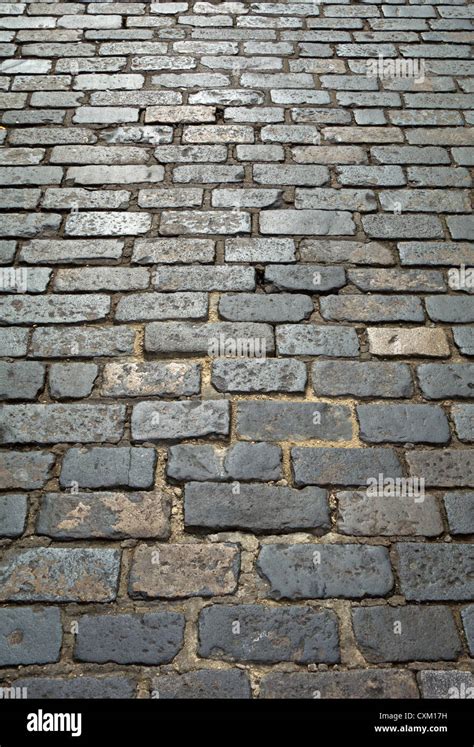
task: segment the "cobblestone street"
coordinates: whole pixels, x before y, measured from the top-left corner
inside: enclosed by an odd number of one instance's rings
[[[474,255],[471,180],[474,150],[473,7],[462,0],[326,0],[287,2],[0,1],[0,688],[25,688],[30,698],[474,698]]]

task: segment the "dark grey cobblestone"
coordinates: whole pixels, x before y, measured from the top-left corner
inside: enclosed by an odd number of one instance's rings
[[[260,553],[257,568],[270,584],[269,595],[277,599],[285,598],[294,599],[336,597],[353,598],[365,596],[383,596],[389,592],[393,584],[393,578],[386,548],[363,545],[322,545],[303,544],[299,545],[265,545]]]
[[[282,532],[299,529],[318,530],[329,528],[329,517],[326,491],[316,488],[306,488],[299,490],[278,486],[247,484],[240,485],[237,492],[232,486],[215,485],[209,482],[190,482],[185,488],[185,524],[190,527],[195,526],[211,529],[226,529],[237,528],[250,530],[256,532]]]
[[[388,671],[373,669],[363,670],[320,672],[307,672],[285,673],[275,672],[265,675],[262,680],[260,690],[260,697],[267,698],[319,698],[323,699],[332,698],[418,698],[418,692],[413,675],[405,671],[392,669]]]
[[[84,615],[79,618],[74,657],[81,661],[152,664],[168,663],[178,652],[183,642],[184,618],[177,612],[157,612],[140,615],[133,614],[119,615]]]
[[[0,666],[36,664],[43,664],[58,661],[62,642],[62,631],[59,608],[50,607],[29,607],[11,608],[5,607],[0,610]]]
[[[397,607],[377,605],[378,606],[353,608],[352,615],[354,633],[363,654],[369,663],[387,662],[455,660],[460,652],[460,640],[451,611],[446,607],[439,606],[423,607],[413,606]]]
[[[300,663],[321,662],[335,663],[339,660],[338,629],[334,613],[326,610],[318,612],[309,607],[303,606],[272,608],[261,605],[225,605],[221,604],[205,608],[201,613],[199,623],[199,654],[204,658],[221,658],[232,661],[237,660],[261,662],[295,661]]]

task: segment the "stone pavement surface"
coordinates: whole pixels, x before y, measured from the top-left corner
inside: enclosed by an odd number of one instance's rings
[[[474,638],[474,462],[472,446],[474,427],[474,287],[470,168],[473,164],[472,6],[460,0],[273,2],[24,1],[0,3],[1,203],[0,393],[3,401],[0,434],[0,679],[2,686],[27,687],[29,697],[472,697]]]

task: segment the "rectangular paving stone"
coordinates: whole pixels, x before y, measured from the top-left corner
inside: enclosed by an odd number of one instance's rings
[[[83,698],[92,699],[102,699],[134,698],[136,690],[136,678],[122,674],[118,676],[85,676],[68,678],[54,677],[26,677],[15,680],[15,687],[25,688],[31,697],[48,700],[52,698],[65,699]]]
[[[0,496],[0,537],[6,537],[11,538],[20,536],[24,530],[27,516],[28,506],[27,496],[23,494],[8,494]]]
[[[342,190],[318,188],[312,189],[297,189],[295,191],[295,207],[298,209],[306,209],[319,208],[328,210],[341,209],[352,210],[362,212],[373,210],[376,208],[375,194],[370,190],[358,190],[342,189]]]
[[[207,315],[208,307],[208,295],[204,293],[181,292],[169,293],[147,292],[148,293],[131,293],[124,295],[120,298],[115,311],[115,319],[123,322],[156,320],[161,319],[196,319],[203,318]]]
[[[77,492],[73,494],[63,493],[48,493],[43,497],[36,527],[38,534],[60,539],[84,539],[101,538],[114,539],[141,538],[154,538],[167,539],[170,531],[169,523],[170,505],[169,499],[165,493],[157,492],[127,493],[120,492],[82,493]]]
[[[80,215],[72,215],[67,218],[64,230],[66,236],[136,236],[136,234],[145,233],[151,229],[151,215],[140,213],[110,213],[108,214],[91,212]]]
[[[467,243],[457,242],[400,242],[397,247],[400,255],[400,260],[402,265],[446,265],[451,266],[457,263],[462,264],[469,265],[474,262],[474,246]]]
[[[441,534],[444,528],[440,510],[436,497],[432,495],[398,497],[368,496],[366,491],[343,491],[336,494],[338,509],[337,528],[340,533],[350,536],[381,536],[400,535],[433,537]]]
[[[451,610],[446,607],[432,605],[428,607],[379,605],[370,607],[358,607],[352,609],[352,623],[357,643],[366,660],[372,663],[416,661],[446,661],[455,660],[460,652],[460,642]]]
[[[278,203],[282,191],[274,189],[221,189],[217,188],[212,191],[212,203],[213,207],[248,208],[265,208],[274,206]]]
[[[145,351],[152,353],[189,353],[209,355],[211,357],[229,357],[242,356],[259,358],[274,350],[273,328],[267,324],[239,322],[209,322],[205,324],[155,322],[145,326]]]
[[[260,697],[266,698],[304,699],[317,697],[323,699],[337,698],[352,699],[400,698],[413,699],[419,697],[414,678],[411,672],[400,670],[367,669],[363,670],[320,672],[272,672],[265,674],[260,683]]]
[[[167,239],[151,238],[139,239],[135,240],[132,256],[132,262],[140,264],[177,264],[183,262],[202,263],[212,262],[215,256],[214,245],[214,241],[210,239],[200,239],[172,238]],[[140,193],[142,196],[145,190],[141,190]],[[168,195],[170,190],[166,189]]]
[[[463,323],[474,322],[474,297],[462,297],[445,295],[438,298],[430,296],[425,299],[426,308],[429,316],[433,321],[440,322]]]
[[[418,404],[364,404],[357,406],[356,410],[360,426],[360,438],[364,441],[370,443],[382,443],[386,442],[403,443],[407,442],[416,443],[447,443],[450,439],[449,423],[443,409],[437,406]]]
[[[50,477],[52,468],[55,461],[54,455],[44,451],[18,451],[10,450],[1,452],[0,483],[0,488],[5,489],[16,489],[33,490],[43,487]]]
[[[449,163],[449,158],[448,154],[444,149],[432,146],[421,147],[407,146],[376,146],[371,149],[371,155],[376,163],[389,164],[419,164],[440,165]]]
[[[32,357],[48,358],[118,356],[133,353],[136,333],[134,329],[126,326],[88,327],[65,327],[61,328],[45,327],[34,329],[32,337],[31,352]]]
[[[328,266],[308,265],[300,264],[299,266],[273,265],[265,269],[264,280],[279,289],[286,290],[302,290],[317,293],[322,293],[326,291],[343,287],[346,283],[345,273],[343,268],[335,266]]]
[[[350,213],[342,210],[329,211],[325,210],[289,210],[265,210],[260,213],[260,232],[264,234],[286,234],[290,236],[303,234],[312,236],[347,235],[354,234],[356,229]]]
[[[238,211],[215,210],[194,212],[190,211],[164,211],[161,216],[159,231],[161,235],[170,236],[177,235],[212,234],[223,235],[228,234],[249,233],[251,225],[250,220],[250,214]]]
[[[473,675],[470,671],[442,670],[426,670],[420,671],[417,675],[421,693],[424,699],[448,699],[456,697],[462,697],[462,693],[466,694],[470,692],[473,685]]]
[[[93,294],[72,295],[64,294],[59,294],[43,296],[28,296],[22,295],[6,295],[0,299],[0,321],[7,324],[61,324],[104,319],[110,310],[110,299],[107,295]]]
[[[103,379],[101,390],[103,395],[114,397],[159,396],[170,397],[183,396],[200,393],[200,368],[197,364],[182,362],[145,362],[143,363],[109,363],[104,366]]]
[[[232,661],[251,661],[265,663],[292,661],[301,663],[320,662],[334,663],[339,661],[338,628],[334,612],[327,610],[318,612],[309,607],[300,605],[289,607],[272,608],[259,604],[245,604],[233,605],[218,604],[203,608],[199,620],[199,655],[204,658],[217,658]]]
[[[2,415],[2,431],[0,439],[2,443],[51,443],[80,441],[84,443],[109,441],[117,442],[123,434],[125,415],[125,409],[123,405],[61,404],[30,404],[26,405],[4,405]]]
[[[470,605],[462,610],[461,615],[464,629],[468,645],[470,654],[472,655],[474,648],[474,605]]]
[[[147,161],[147,156],[146,151],[138,147],[102,146],[96,144],[94,145],[58,145],[52,148],[50,159],[51,163],[82,164],[87,164],[92,162],[95,164],[139,164]]]
[[[92,260],[117,260],[121,258],[124,242],[118,239],[81,239],[73,240],[51,239],[34,239],[24,243],[19,256],[22,261],[31,264],[60,264],[65,263],[78,264]],[[62,193],[68,190],[62,189]]]
[[[135,441],[151,441],[172,440],[213,435],[227,435],[229,431],[229,403],[225,401],[207,401],[203,402],[190,400],[175,402],[142,402],[134,406],[131,419],[132,437]]]
[[[5,607],[0,610],[0,661],[2,666],[11,666],[54,663],[59,660],[62,640],[62,631],[59,608],[29,607],[11,608]]]
[[[5,361],[0,361],[0,400],[35,400],[44,383],[45,373],[44,367],[39,363],[24,361],[13,363],[9,363]]]
[[[389,265],[394,264],[390,249],[385,245],[378,242],[370,242],[366,243],[348,240],[332,240],[302,239],[299,247],[300,259],[304,262],[346,263],[357,264]]]
[[[181,106],[151,106],[146,108],[145,115],[145,122],[161,122],[173,124],[180,122],[190,123],[195,122],[201,123],[206,122],[215,122],[215,107],[211,106],[195,106],[183,105]]]
[[[13,208],[32,209],[36,207],[39,201],[41,193],[40,190],[34,189],[3,189],[0,195],[0,206],[4,208]]]
[[[203,199],[203,189],[197,188],[174,188],[174,189],[140,190],[138,204],[142,207],[174,208],[179,207],[201,207]]]
[[[454,449],[445,449],[441,451],[424,450],[413,452],[407,452],[406,457],[411,474],[423,478],[428,486],[439,487],[474,487],[474,475],[472,469],[473,449],[458,450]]]
[[[276,337],[278,353],[282,355],[301,355],[310,356],[327,355],[333,357],[353,357],[358,355],[359,345],[356,331],[353,327],[318,326],[314,324],[299,325],[293,324],[276,326]]]
[[[440,328],[413,327],[409,329],[403,328],[368,328],[369,349],[374,355],[383,356],[397,356],[406,357],[411,356],[434,357],[448,357],[450,353],[445,331]]]
[[[249,530],[257,533],[266,532],[282,533],[296,530],[324,531],[328,529],[330,524],[326,491],[316,488],[306,488],[298,490],[281,486],[259,485],[253,483],[239,484],[239,492],[234,492],[232,486],[202,481],[188,483],[185,487],[185,526],[190,527],[199,527],[215,531],[229,529]]]
[[[407,600],[413,601],[444,600],[470,600],[472,596],[472,566],[474,559],[474,548],[468,544],[429,544],[408,542],[397,544],[397,552],[399,560],[399,572],[401,591],[405,596]]]
[[[421,391],[424,397],[428,399],[471,398],[474,386],[474,365],[469,363],[454,363],[436,364],[432,363],[430,364],[423,364],[416,367],[416,373]]]
[[[179,267],[158,267],[153,274],[152,284],[159,291],[179,291],[183,290],[202,291],[247,291],[255,289],[255,274],[253,269],[249,267],[207,266],[197,267],[183,265]]]
[[[231,392],[274,392],[278,391],[291,392],[300,392],[304,391],[307,377],[304,362],[289,359],[283,360],[272,359],[252,360],[226,360],[220,359],[212,363],[211,382],[218,391]]]
[[[102,165],[98,166],[94,165],[88,165],[86,166],[74,166],[67,169],[66,175],[66,179],[71,181],[71,183],[78,184],[92,185],[115,184],[121,185],[126,184],[146,183],[150,182],[154,183],[163,181],[164,175],[164,170],[162,166],[158,165],[146,166],[148,165],[114,165],[110,166]]]
[[[132,447],[83,447],[68,449],[64,456],[60,476],[60,485],[65,488],[79,487],[88,488],[119,488],[128,487],[138,489],[148,489],[153,486],[156,461],[156,453],[152,448]]]
[[[414,238],[418,239],[423,238],[441,238],[443,235],[443,230],[439,218],[423,214],[419,214],[415,216],[409,215],[376,215],[364,216],[362,220],[364,229],[369,236],[376,238],[395,239]]]
[[[352,439],[352,422],[349,408],[343,405],[330,405],[325,403],[268,401],[252,400],[238,401],[236,408],[236,425],[237,435],[245,439],[262,440],[277,440],[303,441],[310,440],[343,441]]]
[[[317,544],[307,543],[298,545],[268,544],[261,549],[257,562],[257,570],[269,584],[268,596],[277,599],[310,599],[331,597],[354,598],[368,596],[383,596],[391,590],[394,581],[387,549],[379,546],[344,544]]]
[[[202,481],[253,480],[262,481],[279,479],[282,474],[282,455],[281,448],[269,443],[250,443],[239,441],[227,448],[207,444],[203,445],[185,444],[174,445],[169,448],[166,469],[167,476],[178,481]]]
[[[448,520],[449,527],[451,534],[459,535],[472,534],[474,526],[474,491],[453,491],[445,493],[443,500]]]
[[[88,291],[125,291],[146,289],[150,281],[149,271],[145,268],[105,267],[96,266],[88,268],[59,269],[56,273],[54,283],[54,289],[63,292]]]
[[[213,165],[205,165],[195,164],[197,165],[176,166],[173,170],[173,181],[176,183],[189,183],[193,182],[210,184],[211,183],[224,183],[226,184],[244,181],[244,171],[241,166]]]
[[[178,145],[161,145],[156,148],[155,152],[155,156],[158,161],[162,163],[195,163],[222,162],[227,160],[228,151],[226,145],[196,145],[192,146]],[[196,176],[195,181],[215,181],[210,177],[203,179],[204,171],[208,172],[210,167],[196,167]],[[175,181],[181,181],[180,175],[185,174],[185,182],[189,175],[193,173],[193,168],[174,170]],[[219,174],[226,170],[232,173],[230,168],[222,167],[218,171]]]
[[[251,690],[248,675],[243,671],[235,668],[222,670],[202,669],[181,674],[172,673],[159,675],[152,679],[152,695],[164,700],[171,699],[209,699],[217,696],[220,699],[247,699],[251,697]]]
[[[376,478],[381,472],[385,477],[394,478],[403,476],[402,466],[394,449],[388,448],[373,447],[369,449],[360,448],[322,447],[307,448],[299,447],[291,449],[292,468],[296,485],[370,485],[369,480]]]
[[[180,650],[183,644],[185,619],[181,613],[170,611],[159,611],[149,613],[111,614],[88,614],[80,616],[78,620],[78,630],[75,641],[74,658],[80,661],[103,663],[108,662],[123,664],[135,663],[152,665],[170,662]]]
[[[329,178],[328,169],[324,166],[291,165],[275,164],[277,165],[259,164],[253,165],[253,179],[257,184],[272,185],[320,186],[328,182]],[[292,216],[288,215],[288,219]]]
[[[106,548],[64,548],[41,547],[21,550],[8,550],[0,564],[0,577],[2,581],[0,596],[1,601],[14,601],[23,602],[36,601],[63,602],[104,602],[113,601],[117,594],[120,564],[120,551]]]
[[[410,369],[406,364],[400,363],[340,361],[319,361],[312,364],[312,383],[315,394],[323,396],[354,396],[358,398],[380,397],[397,398],[410,397],[413,393],[413,384]]]
[[[17,186],[28,185],[59,184],[63,176],[63,169],[58,166],[18,166],[14,167],[0,167],[0,184],[8,186],[13,185]]]
[[[44,215],[36,214],[10,213],[5,214],[0,229],[0,236],[7,236],[30,237],[50,231],[58,230],[61,222],[61,216],[57,214],[50,214]]]
[[[309,317],[313,310],[313,303],[310,296],[301,294],[287,294],[283,293],[261,294],[240,293],[238,294],[223,294],[219,302],[219,313],[224,319],[239,322],[243,321],[254,322],[296,322]]]
[[[456,345],[464,355],[470,356],[474,355],[474,330],[468,327],[458,326],[460,327],[452,327],[453,335]]]
[[[92,191],[80,188],[48,188],[46,191],[42,201],[42,207],[55,209],[88,208],[108,208],[115,209],[127,207],[130,199],[130,192],[125,190],[96,190]]]
[[[423,322],[425,317],[420,298],[400,295],[385,295],[373,293],[369,295],[336,295],[325,296],[320,299],[320,313],[324,319],[335,321],[347,320],[352,321],[379,322],[390,321]]]
[[[231,238],[226,240],[225,247],[225,262],[232,262],[266,263],[291,262],[295,262],[295,245],[293,239],[281,238]]]
[[[149,546],[139,546],[134,552],[129,581],[129,593],[132,598],[147,599],[164,598],[207,597],[234,593],[237,587],[240,565],[240,552],[236,545],[228,543],[194,544],[175,543]]]

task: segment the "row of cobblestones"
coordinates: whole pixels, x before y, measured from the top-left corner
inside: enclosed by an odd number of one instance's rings
[[[111,0],[0,2],[0,682],[33,697],[202,698],[464,698],[474,697],[474,404],[474,257],[472,205],[473,119],[472,6],[461,0],[327,0],[264,2],[115,2]]]

